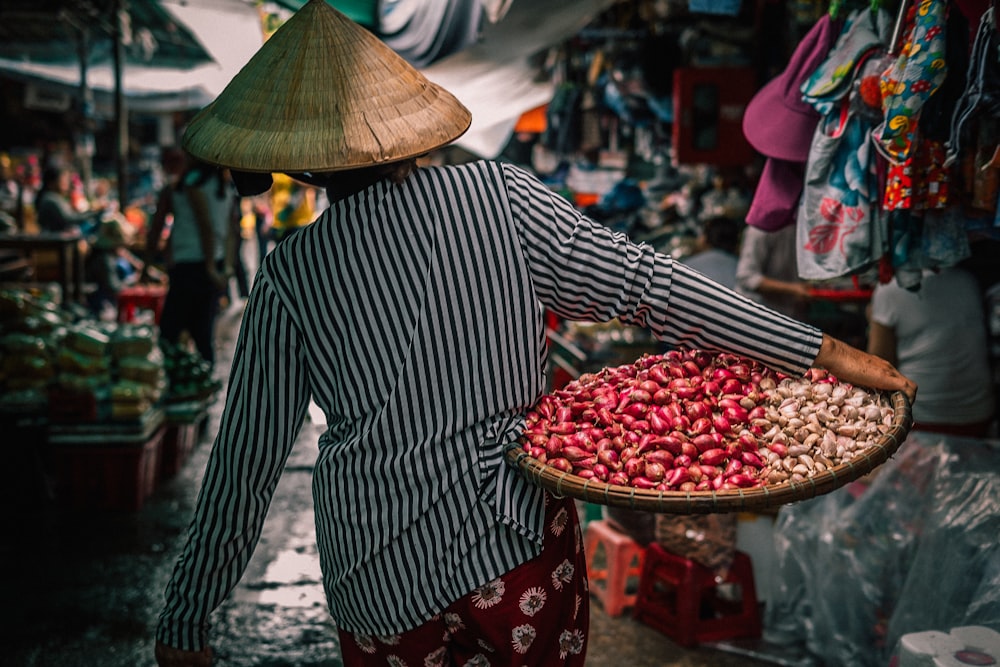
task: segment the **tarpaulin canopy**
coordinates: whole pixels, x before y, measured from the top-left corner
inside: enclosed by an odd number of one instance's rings
[[[83,57],[88,65],[109,64],[113,57],[113,38],[116,31],[115,14],[119,7],[127,14],[123,33],[124,55],[127,64],[185,69],[211,62],[213,57],[186,27],[154,0],[130,0],[126,3],[114,0],[4,0],[0,5],[0,59],[52,65],[78,65]]]
[[[167,112],[197,109],[211,102],[264,41],[257,8],[245,0],[213,0],[209,2],[193,2],[182,0],[129,0],[125,5],[131,30],[131,42],[124,47],[125,57],[121,74],[121,91],[127,98],[130,111],[139,112]],[[4,0],[0,14],[0,32],[15,30],[7,19],[25,24],[48,23],[48,28],[26,27],[19,39],[0,44],[0,72],[45,86],[75,89],[82,85],[81,77],[86,77],[86,86],[94,96],[94,115],[111,117],[110,95],[116,92],[116,74],[111,54],[114,44],[111,32],[113,19],[112,0],[90,0],[86,3],[39,0],[37,12],[8,10],[8,3],[28,4],[23,0]],[[82,11],[87,11],[90,36],[84,59],[71,53],[78,38],[78,21]],[[39,12],[49,12],[47,20],[41,20]],[[30,14],[40,20],[34,22],[26,20]],[[61,45],[51,44],[52,39],[63,41]]]
[[[508,142],[520,114],[551,101],[554,90],[552,82],[540,79],[531,57],[572,37],[617,0],[474,0],[483,14],[476,42],[419,68],[426,76],[455,94],[472,112],[472,128],[455,144],[486,159],[498,156]],[[115,2],[127,2],[135,34],[138,16],[153,22],[148,29],[158,45],[146,63],[130,58],[124,70],[122,85],[131,111],[164,111],[197,109],[213,100],[264,41],[260,15],[251,0],[87,0],[83,3],[35,0],[36,7],[56,11],[47,22],[62,25],[64,41],[68,33],[61,9],[72,6],[104,7]],[[362,24],[378,25],[382,17],[395,34],[385,37],[389,46],[419,43],[414,34],[402,30],[426,24],[416,6],[418,0],[362,0],[326,0]],[[0,72],[66,86],[80,86],[80,66],[61,58],[33,59],[31,49],[14,52],[12,45],[0,49]],[[99,95],[115,91],[114,71],[108,62],[96,56],[94,62],[88,61],[87,85]],[[26,7],[30,0],[3,0],[0,24],[12,7]],[[269,0],[273,4],[294,12],[307,0]],[[198,44],[210,58],[198,64]],[[440,56],[448,49],[435,51]]]
[[[379,6],[379,0],[328,0],[329,4],[356,22],[374,32],[378,26]],[[309,0],[269,0],[275,5],[291,12],[297,12]],[[382,0],[386,4],[393,4],[396,0]]]

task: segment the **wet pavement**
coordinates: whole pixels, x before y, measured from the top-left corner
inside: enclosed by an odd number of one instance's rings
[[[0,664],[21,667],[152,667],[152,634],[166,584],[192,510],[223,400],[221,396],[210,410],[204,435],[183,467],[170,479],[161,483],[138,511],[74,511],[48,499],[38,477],[29,470],[7,468],[8,475],[21,477],[5,492],[0,557],[3,573],[2,622],[0,626]],[[241,583],[213,617],[213,644],[219,667],[321,667],[341,665],[335,627],[324,605],[312,516],[311,476],[320,424],[307,421],[276,492],[258,548]],[[683,649],[658,632],[625,615],[610,619],[593,600],[591,635],[586,665],[626,667],[737,667],[772,664],[710,647]],[[238,304],[223,313],[219,328],[219,369],[228,369],[242,310]]]

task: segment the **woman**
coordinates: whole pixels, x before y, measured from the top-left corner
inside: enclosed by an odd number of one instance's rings
[[[220,297],[224,292],[232,263],[231,243],[232,223],[236,199],[225,170],[189,157],[185,168],[175,181],[163,188],[147,237],[145,266],[151,266],[169,214],[172,218],[167,243],[168,286],[160,321],[160,335],[166,342],[176,345],[185,331],[189,334],[201,356],[210,364],[215,364],[214,329]]]
[[[959,266],[923,271],[919,290],[913,291],[902,288],[895,280],[876,286],[870,302],[868,352],[890,361],[921,385],[921,400],[913,406],[914,429],[941,432],[970,437],[985,437],[989,432],[995,408],[983,295],[973,275]]]
[[[486,160],[456,167],[416,168],[415,157],[450,143],[469,127],[470,114],[452,95],[430,82],[372,35],[321,0],[311,0],[270,38],[217,100],[193,120],[184,139],[188,150],[231,167],[244,196],[268,189],[271,171],[294,172],[326,187],[331,206],[317,219],[268,253],[253,285],[233,363],[228,395],[189,536],[170,583],[156,636],[159,665],[209,665],[208,617],[236,585],[255,547],[270,497],[312,399],[325,413],[329,429],[321,437],[314,479],[317,536],[328,604],[338,627],[344,665],[403,664],[584,665],[590,605],[578,520],[572,500],[549,495],[503,462],[504,445],[515,439],[546,384],[544,307],[567,319],[607,320],[617,316],[674,343],[747,353],[795,374],[815,363],[870,385],[916,392],[891,366],[758,305],[592,221],[520,167]],[[288,124],[293,111],[317,110]],[[298,85],[300,80],[329,82],[325,87]],[[301,69],[276,68],[277,62],[297,62]]]
[[[104,209],[96,209],[79,212],[71,206],[70,197],[72,190],[73,170],[61,167],[49,167],[43,173],[41,187],[35,198],[35,206],[37,222],[42,231],[59,233],[64,232],[80,232],[85,235],[91,233]]]

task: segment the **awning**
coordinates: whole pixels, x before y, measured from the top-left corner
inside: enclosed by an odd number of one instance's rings
[[[113,58],[114,17],[116,8],[125,4],[111,0],[80,0],[73,2],[54,0],[5,0],[0,6],[0,59],[38,64],[79,66],[83,54],[89,66],[110,64]],[[190,31],[155,0],[129,0],[127,7],[128,18],[123,36],[125,63],[131,65],[186,69],[211,62],[213,58]]]
[[[167,112],[197,109],[213,100],[264,41],[257,8],[244,0],[216,0],[196,3],[183,0],[128,0],[133,36],[144,33],[137,23],[139,19],[150,21],[150,35],[141,39],[147,46],[127,46],[122,78],[123,93],[127,98],[130,112]],[[75,20],[55,6],[71,4],[42,0],[38,7],[49,12],[48,29],[35,28],[30,37],[40,40],[33,46],[26,37],[0,45],[0,71],[9,76],[38,83],[41,87],[63,87],[76,91],[81,85],[81,62],[78,54],[73,59]],[[109,34],[112,12],[105,11],[92,19],[86,68],[87,87],[94,93],[95,115],[107,118],[112,116],[110,97],[115,92],[115,73],[110,54],[112,39]],[[11,31],[13,24],[5,24],[7,17],[22,21],[7,9],[7,1],[27,5],[24,0],[6,0],[0,13],[1,30]],[[73,4],[77,11],[94,4],[109,5],[111,0]],[[61,47],[46,43],[46,38],[60,35]]]

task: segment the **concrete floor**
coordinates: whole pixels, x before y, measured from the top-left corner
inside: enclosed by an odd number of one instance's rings
[[[18,450],[23,461],[6,469],[14,477],[3,495],[7,511],[2,513],[0,561],[4,576],[0,630],[1,664],[22,667],[143,667],[152,664],[152,634],[165,585],[190,517],[222,403],[221,396],[210,411],[206,433],[178,474],[159,485],[138,511],[79,511],[49,500],[30,469],[45,460],[45,446],[38,442],[38,451]],[[312,521],[311,476],[319,425],[307,422],[277,490],[260,543],[240,585],[213,617],[213,642],[219,666],[313,667],[341,665],[335,629],[324,606]],[[768,661],[758,661],[737,652],[710,647],[683,648],[627,615],[611,619],[594,600],[587,665],[625,667],[736,667],[771,664],[802,665],[771,651]],[[219,327],[219,369],[228,369],[242,310],[238,303],[222,314]],[[749,646],[758,651],[764,647],[758,642]]]

